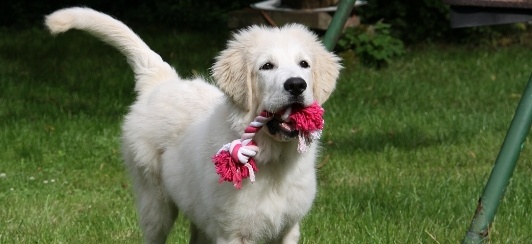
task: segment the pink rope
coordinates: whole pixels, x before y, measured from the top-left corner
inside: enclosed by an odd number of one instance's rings
[[[253,138],[267,122],[273,118],[274,114],[264,111],[255,118],[245,130],[241,138],[225,145],[211,158],[215,165],[217,174],[220,176],[219,182],[227,181],[232,182],[237,189],[240,189],[242,185],[242,180],[249,177],[251,182],[255,182],[255,172],[258,172],[254,158],[259,149],[253,139]],[[305,108],[300,106],[295,106],[286,110],[282,116],[282,119],[294,122],[295,129],[299,131],[299,137],[298,152],[301,153],[306,151],[312,140],[320,138],[324,123],[322,118],[324,111],[316,102],[310,106]]]

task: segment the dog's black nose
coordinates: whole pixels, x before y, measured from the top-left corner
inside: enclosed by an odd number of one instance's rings
[[[290,93],[291,95],[296,96],[301,95],[305,89],[306,89],[307,85],[304,79],[297,77],[293,77],[286,80],[286,82],[284,84],[284,89]]]

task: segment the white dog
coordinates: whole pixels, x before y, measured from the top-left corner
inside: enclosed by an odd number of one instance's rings
[[[260,150],[253,155],[258,167],[255,183],[244,181],[241,189],[235,189],[231,183],[220,182],[211,158],[225,144],[239,138],[248,124],[263,110],[275,113],[297,104],[309,107],[315,100],[320,104],[326,101],[333,90],[340,70],[339,58],[325,49],[314,34],[302,25],[293,24],[280,28],[250,27],[235,34],[225,50],[218,57],[211,71],[217,87],[200,79],[184,80],[123,23],[104,14],[87,8],[70,8],[57,11],[46,17],[46,24],[52,33],[61,33],[73,28],[87,31],[117,48],[125,55],[135,74],[137,99],[126,118],[123,127],[123,156],[134,183],[141,226],[147,243],[164,243],[179,211],[191,220],[191,243],[297,243],[299,236],[299,223],[311,207],[316,191],[315,161],[318,147],[314,141],[305,153],[297,153],[297,144],[292,127],[279,119],[272,119],[254,138]]]

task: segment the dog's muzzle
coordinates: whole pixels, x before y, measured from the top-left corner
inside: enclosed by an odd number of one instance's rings
[[[270,135],[278,140],[283,141],[289,141],[294,139],[299,136],[299,132],[296,128],[295,124],[289,118],[291,110],[291,106],[281,111],[281,113],[276,113],[266,124],[268,131]]]

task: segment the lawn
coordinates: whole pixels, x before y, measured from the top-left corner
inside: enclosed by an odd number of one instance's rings
[[[397,59],[385,69],[375,70],[358,65],[349,53],[344,53],[344,69],[334,94],[326,104],[326,125],[321,156],[317,164],[319,180],[319,193],[312,210],[303,222],[301,243],[457,243],[464,236],[523,89],[532,71],[529,46],[513,45],[499,48],[450,45],[424,45],[411,48],[404,57]],[[143,239],[138,227],[129,180],[122,166],[119,141],[122,119],[133,99],[133,74],[122,56],[112,48],[83,33],[75,31],[53,38],[40,29],[18,30],[0,29],[0,243],[140,243]],[[140,31],[141,37],[183,76],[208,75],[208,69],[217,52],[223,48],[227,33],[190,33],[155,31]],[[532,154],[528,138],[513,177],[491,229],[491,243],[524,243],[532,238],[531,194]],[[187,220],[180,216],[168,243],[184,243],[188,237]]]

